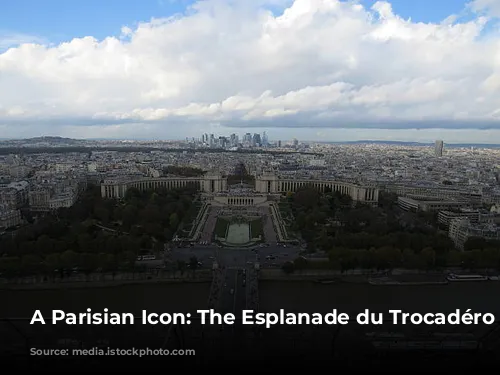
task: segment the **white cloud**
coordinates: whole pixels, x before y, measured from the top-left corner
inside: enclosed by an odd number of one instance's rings
[[[56,46],[37,43],[24,43],[0,53],[0,123],[9,135],[18,132],[75,132],[75,125],[85,126],[77,132],[92,132],[92,137],[119,132],[140,136],[148,132],[165,137],[187,135],[213,124],[236,127],[259,126],[375,127],[417,127],[416,123],[423,121],[422,128],[440,127],[444,121],[447,128],[485,126],[499,128],[500,98],[500,40],[499,36],[480,37],[489,19],[479,13],[466,23],[451,15],[440,24],[418,23],[403,19],[394,13],[389,2],[379,1],[368,10],[355,1],[321,0],[224,1],[208,0],[197,3],[184,15],[142,23],[134,28],[124,25],[119,38],[110,37],[100,41],[90,36],[69,41]],[[477,0],[467,6],[472,10],[493,15],[497,1]],[[288,4],[282,15],[274,16],[266,7]]]
[[[4,32],[0,31],[0,52],[9,48],[17,46],[24,43],[45,43],[44,39],[37,36],[30,35],[18,33],[12,33]]]
[[[500,2],[497,0],[473,0],[468,3],[468,7],[470,7],[473,11],[478,12],[484,12],[493,17],[500,17]]]

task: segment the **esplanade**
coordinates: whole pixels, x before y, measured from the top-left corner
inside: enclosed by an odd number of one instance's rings
[[[191,186],[204,193],[215,196],[225,196],[229,204],[251,205],[261,203],[260,196],[264,195],[294,192],[304,187],[313,187],[323,192],[327,189],[349,195],[353,201],[376,205],[378,201],[379,189],[374,186],[363,185],[351,182],[343,182],[331,180],[315,179],[304,179],[284,178],[272,173],[266,173],[256,176],[253,192],[248,192],[237,197],[230,197],[227,178],[224,174],[211,172],[199,177],[191,177],[131,178],[104,179],[101,185],[101,194],[103,198],[114,198],[119,199],[124,198],[128,188],[135,188],[139,190],[147,190],[163,188],[168,189],[181,188]],[[255,192],[257,196],[251,197]]]

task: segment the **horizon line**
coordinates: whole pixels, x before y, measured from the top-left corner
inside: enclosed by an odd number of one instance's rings
[[[438,140],[442,140],[445,145],[468,145],[472,146],[476,145],[487,146],[500,146],[500,143],[468,142],[447,142],[441,139],[430,141],[392,140],[359,139],[357,140],[330,141],[320,140],[302,140],[301,143],[311,143],[334,144],[361,143],[411,143],[417,145],[428,145],[433,143]],[[184,141],[188,138],[192,138],[199,139],[195,137],[187,137],[175,139],[175,138],[170,139],[156,138],[74,138],[52,135],[46,135],[44,136],[37,136],[26,138],[0,138],[0,142],[11,141],[28,141],[40,138],[58,138],[76,141],[130,141],[143,142],[147,141],[162,142],[175,142]],[[292,142],[293,138],[289,140],[285,140],[284,142]],[[272,143],[284,140],[272,140]]]

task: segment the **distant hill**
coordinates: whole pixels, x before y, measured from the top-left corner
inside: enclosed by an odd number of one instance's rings
[[[42,137],[37,137],[22,139],[1,139],[1,140],[6,142],[27,143],[54,143],[54,144],[58,143],[69,144],[73,143],[80,144],[86,140],[79,140],[75,139],[56,136],[40,136]]]
[[[24,141],[28,141],[36,143],[39,142],[58,143],[62,143],[66,144],[71,143],[80,143],[84,140],[79,140],[68,138],[61,137],[57,136],[43,136],[41,137],[36,137],[27,139]]]

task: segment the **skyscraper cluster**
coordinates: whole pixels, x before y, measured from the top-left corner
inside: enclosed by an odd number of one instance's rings
[[[267,147],[269,144],[269,140],[266,132],[263,132],[262,135],[258,133],[245,133],[242,138],[240,143],[240,139],[238,135],[233,133],[229,137],[221,136],[217,137],[212,134],[208,134],[206,133],[202,134],[201,141],[204,144],[210,147],[219,147],[223,148],[230,147],[237,147],[241,145],[248,147]]]

